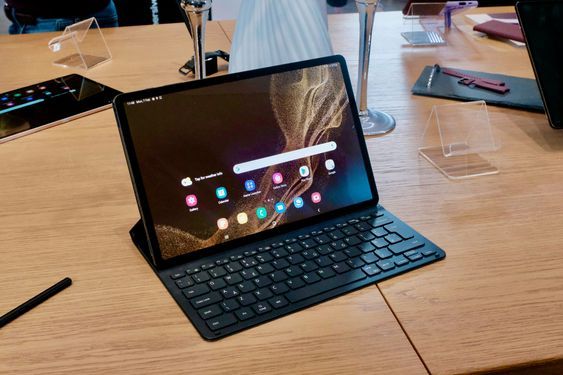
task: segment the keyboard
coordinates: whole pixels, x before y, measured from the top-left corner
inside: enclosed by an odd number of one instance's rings
[[[334,297],[444,258],[446,253],[379,205],[378,208],[333,220],[252,245],[231,250],[159,272],[160,278],[185,313],[204,338],[213,340],[279,317]]]

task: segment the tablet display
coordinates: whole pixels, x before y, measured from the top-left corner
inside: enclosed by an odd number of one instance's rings
[[[563,2],[549,1],[532,1],[528,2],[518,2],[517,9],[521,26],[526,40],[527,46],[548,117],[552,128],[563,128],[563,71],[561,67],[563,62],[563,23]]]
[[[352,109],[340,64],[333,63],[239,79],[218,77],[200,82],[201,87],[173,88],[163,93],[152,90],[132,96],[127,94],[119,98],[124,114],[120,123],[125,141],[129,161],[139,173],[135,180],[137,195],[146,203],[144,220],[154,228],[160,253],[165,260],[275,228],[374,199],[375,186],[363,144]]]
[[[111,88],[77,74],[73,74],[28,86],[23,88],[0,94],[0,143],[38,130],[45,127],[54,125],[108,107],[119,92]]]

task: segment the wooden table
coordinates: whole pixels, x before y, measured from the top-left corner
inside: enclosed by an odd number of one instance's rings
[[[410,89],[423,66],[432,64],[533,77],[525,49],[475,37],[463,17],[457,17],[458,30],[448,35],[448,47],[416,48],[406,47],[400,33],[403,24],[399,12],[377,14],[370,77],[370,104],[395,115],[398,129],[384,137],[367,139],[382,204],[448,251],[446,260],[210,344],[201,339],[130,242],[127,232],[138,214],[112,111],[104,111],[0,146],[2,200],[0,204],[0,313],[8,310],[63,277],[72,276],[75,285],[0,330],[0,373],[153,373],[171,371],[195,373],[427,373],[464,373],[507,369],[524,372],[547,369],[561,373],[563,351],[563,242],[557,225],[563,220],[561,155],[563,151],[563,134],[550,129],[544,115],[489,107],[491,118],[504,145],[496,158],[501,174],[457,182],[449,181],[416,154],[431,107],[449,101],[411,96]],[[192,54],[183,24],[124,28],[104,31],[115,60],[90,71],[86,75],[124,91],[186,80],[176,70]],[[0,36],[0,92],[67,73],[49,65],[52,57],[45,46],[53,34],[33,36]],[[354,80],[357,70],[357,15],[340,15],[329,18],[335,52],[346,56]],[[209,26],[208,49],[228,49],[234,23],[223,22]]]
[[[377,287],[373,286],[216,342],[206,342],[200,337],[130,241],[128,231],[139,217],[113,113],[108,110],[0,145],[0,185],[3,191],[0,209],[0,312],[4,313],[64,277],[69,276],[75,281],[71,287],[0,330],[0,373],[112,374],[189,373],[343,373],[348,372],[414,374],[426,372]],[[85,75],[122,90],[133,90],[187,80],[176,71],[191,54],[190,40],[183,24],[104,29],[114,60],[89,71]],[[65,74],[69,71],[51,66],[52,54],[46,46],[52,34],[0,37],[0,92]],[[219,23],[210,23],[207,44],[209,50],[229,49],[230,43]]]

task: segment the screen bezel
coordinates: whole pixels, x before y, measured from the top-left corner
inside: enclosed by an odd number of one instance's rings
[[[335,55],[327,57],[237,73],[194,81],[176,84],[118,95],[114,100],[114,110],[135,192],[141,217],[147,237],[150,251],[155,266],[160,269],[169,267],[203,257],[207,255],[224,251],[291,231],[304,226],[314,224],[355,210],[377,205],[379,199],[367,148],[363,134],[345,60],[341,55]],[[161,254],[151,213],[141,175],[140,169],[125,112],[126,102],[137,100],[148,97],[164,95],[187,90],[216,85],[236,81],[322,65],[332,64],[338,63],[342,73],[364,164],[373,198],[367,201],[345,207],[308,218],[285,224],[250,235],[223,243],[191,253],[178,256],[168,259],[164,259]]]
[[[122,92],[107,85],[86,77],[80,74],[75,73],[61,76],[44,81],[25,86],[12,90],[0,93],[0,96],[23,90],[27,88],[34,87],[38,85],[52,83],[53,81],[60,80],[69,79],[72,77],[80,78],[102,86],[107,90],[108,98],[107,102],[105,104],[98,106],[94,106],[84,111],[71,115],[67,117],[63,117],[53,121],[41,124],[29,129],[22,130],[16,133],[0,138],[0,144],[52,127],[58,125],[107,109],[111,107],[113,101],[110,97],[114,98]]]
[[[526,47],[536,79],[549,124],[553,129],[563,129],[563,118],[557,119],[552,118],[550,109],[552,105],[552,101],[547,99],[543,88],[549,80],[546,76],[545,78],[536,67],[536,62],[543,58],[532,52],[533,47],[529,44],[529,28],[527,28],[524,19],[534,17],[535,15],[533,10],[538,6],[563,6],[563,4],[553,1],[525,1],[525,2],[516,2],[516,11],[521,29],[526,43]]]

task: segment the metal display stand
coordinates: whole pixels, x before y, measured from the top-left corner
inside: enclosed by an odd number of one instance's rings
[[[500,170],[482,155],[500,150],[500,142],[494,137],[485,101],[477,101],[464,103],[434,106],[427,124],[423,139],[423,145],[419,150],[419,154],[450,179],[461,179],[486,175],[497,174]]]
[[[194,58],[193,66],[196,79],[202,79],[206,77],[205,37],[206,25],[212,5],[212,0],[180,0],[180,7],[184,10],[186,18],[188,22],[188,29],[193,40]]]
[[[48,42],[48,46],[54,53],[64,56],[54,61],[53,64],[65,67],[74,68],[89,69],[107,61],[111,60],[112,56],[103,36],[96,19],[93,17],[66,27],[62,35],[52,39]]]

